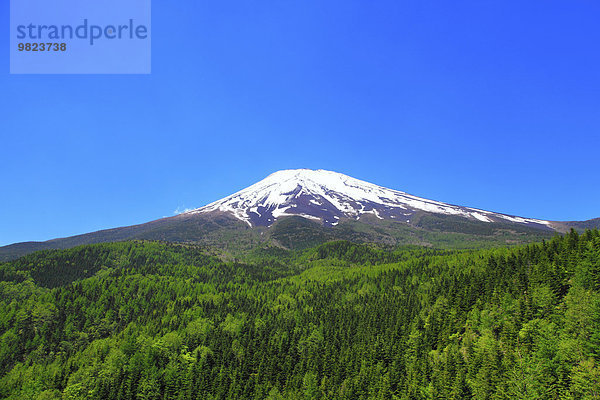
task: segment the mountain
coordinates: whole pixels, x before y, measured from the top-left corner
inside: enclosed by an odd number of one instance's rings
[[[111,229],[41,242],[26,242],[0,247],[0,260],[10,260],[38,250],[71,248],[78,245],[129,240],[134,239],[200,244],[216,248],[229,253],[252,248],[261,243],[268,243],[287,248],[302,248],[337,239],[350,240],[356,242],[375,242],[387,245],[410,244],[457,248],[472,248],[524,243],[551,237],[557,232],[564,232],[571,228],[582,229],[600,226],[600,219],[580,222],[556,222],[503,214],[426,199],[366,182],[335,172],[320,170],[299,169],[278,171],[249,187],[205,206],[173,217],[165,218],[138,225]]]
[[[457,206],[418,197],[399,191],[386,188],[331,171],[299,169],[278,171],[259,182],[239,192],[201,208],[187,212],[187,214],[204,214],[218,211],[228,213],[251,226],[270,226],[280,218],[288,216],[298,216],[322,222],[325,226],[336,226],[341,219],[348,218],[358,219],[367,214],[372,214],[377,218],[409,223],[421,212],[445,215],[459,216],[473,221],[494,222],[510,222],[543,229],[552,229],[552,222],[518,217],[466,207]]]

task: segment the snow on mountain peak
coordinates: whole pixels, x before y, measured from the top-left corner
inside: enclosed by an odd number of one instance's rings
[[[550,222],[505,215],[471,208],[451,205],[410,195],[404,192],[381,187],[340,173],[324,170],[294,169],[277,171],[264,179],[232,195],[184,214],[205,213],[218,211],[228,213],[252,226],[271,226],[278,218],[294,215],[321,221],[326,225],[334,226],[343,218],[352,218],[357,219],[366,214],[373,214],[376,218],[407,222],[418,212],[426,212],[440,214],[461,216],[469,219],[490,222],[502,220],[519,223],[549,225]]]

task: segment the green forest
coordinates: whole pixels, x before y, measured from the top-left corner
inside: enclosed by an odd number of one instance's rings
[[[584,233],[573,232],[538,243],[508,248],[476,250],[446,250],[412,246],[391,248],[337,241],[295,251],[265,245],[235,259],[220,257],[208,248],[155,242],[136,241],[82,246],[67,250],[41,251],[0,265],[0,398],[11,399],[430,399],[600,399],[600,230],[589,230]]]

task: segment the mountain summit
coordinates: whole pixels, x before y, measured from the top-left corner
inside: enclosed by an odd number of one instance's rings
[[[399,222],[410,223],[418,214],[428,213],[457,216],[483,222],[508,222],[548,228],[552,224],[548,221],[506,215],[472,208],[452,205],[411,195],[401,191],[386,188],[339,173],[324,170],[296,169],[278,171],[255,184],[234,194],[205,206],[185,213],[189,215],[219,212],[228,213],[251,226],[270,226],[284,216],[298,216],[319,221],[328,226],[336,226],[343,218],[360,219],[363,215],[370,214],[379,219],[394,220]]]

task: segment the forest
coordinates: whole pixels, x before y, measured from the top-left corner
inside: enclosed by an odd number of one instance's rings
[[[205,247],[145,241],[134,241],[80,246],[72,249],[41,251],[0,265],[0,398],[13,399],[389,399],[600,399],[600,230],[590,230],[570,233],[534,244],[483,250],[449,250],[412,246],[389,248],[338,240],[299,251],[264,245],[234,259],[225,259]]]

